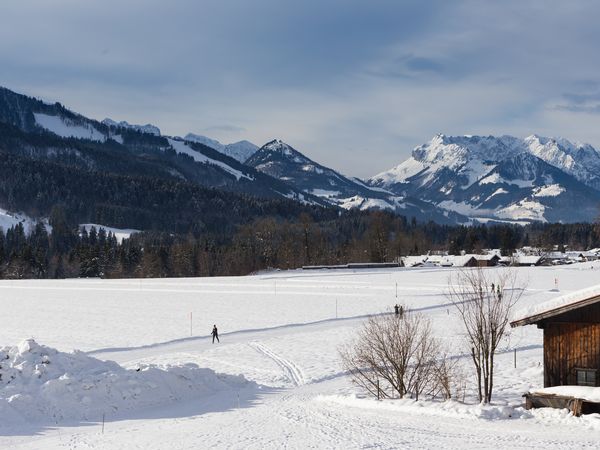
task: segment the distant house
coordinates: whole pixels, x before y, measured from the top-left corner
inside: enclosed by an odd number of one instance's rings
[[[497,254],[491,254],[481,255],[477,254],[475,255],[471,255],[476,259],[478,267],[490,267],[498,265],[501,259],[501,256]]]
[[[423,266],[428,257],[428,255],[420,255],[418,256],[406,256],[401,258],[402,263],[406,267],[418,267]]]
[[[543,256],[535,255],[518,255],[513,258],[512,265],[521,266],[538,266],[542,264],[544,260]]]
[[[600,284],[591,288],[571,293],[536,306],[519,314],[519,318],[511,323],[512,327],[534,324],[544,330],[544,387],[567,385],[600,386]]]
[[[597,252],[589,251],[583,251],[585,252],[581,252],[582,258],[586,261],[595,261],[599,259],[600,259],[600,258]]]
[[[478,262],[474,255],[462,255],[460,256],[456,256],[452,257],[452,261],[453,267],[476,267],[478,266]]]

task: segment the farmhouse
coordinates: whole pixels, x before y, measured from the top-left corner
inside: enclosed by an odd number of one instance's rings
[[[498,265],[499,261],[500,261],[502,257],[497,254],[489,254],[483,255],[475,254],[471,256],[473,256],[477,262],[478,267],[490,267]]]
[[[521,255],[523,254],[515,256],[511,264],[518,266],[537,266],[541,265],[543,261],[543,257],[538,255]]]
[[[534,324],[543,329],[544,357],[544,389],[559,386],[570,386],[571,388],[558,388],[537,391],[526,395],[530,406],[567,406],[576,405],[574,413],[596,410],[600,407],[595,401],[599,392],[600,380],[600,285],[574,292],[532,307],[517,314],[518,319],[511,323],[512,327]],[[579,386],[588,388],[576,388],[577,398],[564,394],[574,392],[572,386]]]

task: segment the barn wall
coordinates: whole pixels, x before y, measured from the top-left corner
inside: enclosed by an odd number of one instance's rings
[[[560,385],[576,385],[576,377],[575,368],[591,368],[600,369],[600,323],[591,323],[589,316],[585,324],[581,315],[575,314],[574,317],[581,321],[575,322],[559,321],[544,324],[544,386],[548,387]],[[577,310],[567,314],[577,313]]]

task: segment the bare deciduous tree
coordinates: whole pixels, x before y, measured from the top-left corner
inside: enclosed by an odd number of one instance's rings
[[[477,269],[459,271],[456,276],[450,278],[447,296],[456,308],[463,323],[469,349],[475,369],[477,379],[479,402],[489,403],[492,397],[494,370],[494,357],[500,343],[506,333],[511,310],[523,293],[523,286],[518,285],[516,272],[510,269],[502,270],[485,270]]]
[[[418,314],[407,313],[402,315],[388,314],[370,317],[363,326],[354,342],[341,350],[340,355],[345,369],[349,371],[355,383],[373,395],[382,398],[403,397],[408,394],[418,399],[421,393],[432,391],[432,383],[437,383],[437,359],[440,353],[438,341],[433,337],[430,321]]]

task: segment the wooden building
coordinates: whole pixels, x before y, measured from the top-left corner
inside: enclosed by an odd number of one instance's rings
[[[534,324],[539,328],[543,329],[544,363],[544,387],[569,385],[590,386],[600,386],[600,285],[591,288],[571,293],[536,306],[520,314],[518,319],[511,323],[512,327]]]
[[[485,255],[473,255],[476,260],[479,267],[490,267],[497,266],[501,258],[499,255],[495,254],[487,254]]]

